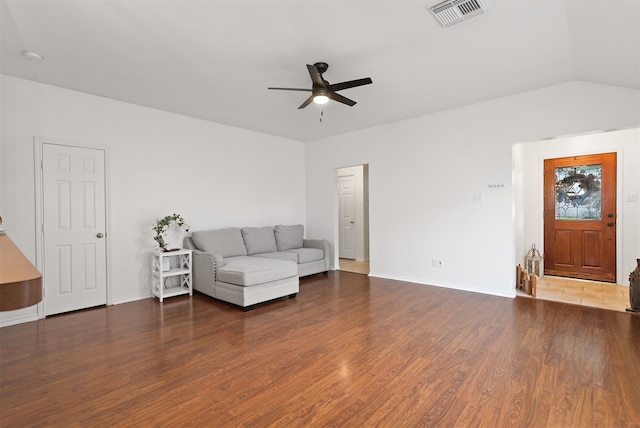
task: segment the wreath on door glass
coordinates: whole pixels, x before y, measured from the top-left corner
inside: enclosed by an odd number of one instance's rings
[[[595,175],[580,173],[575,171],[556,183],[556,197],[558,202],[571,204],[573,206],[587,205],[595,196],[595,193],[600,190],[601,184]]]

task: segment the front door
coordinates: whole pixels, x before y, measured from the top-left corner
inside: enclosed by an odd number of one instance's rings
[[[45,315],[49,315],[106,304],[106,246],[105,232],[106,226],[105,155],[103,150],[44,143],[42,151],[43,218],[44,292],[43,302]]]
[[[609,282],[616,282],[616,153],[601,154],[544,160],[544,251],[545,255],[544,270],[545,275],[551,275]]]

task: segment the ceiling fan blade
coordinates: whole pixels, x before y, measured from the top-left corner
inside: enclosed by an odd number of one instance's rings
[[[320,73],[317,69],[315,65],[311,65],[307,64],[307,67],[312,81],[314,86],[326,87],[325,86],[325,84]]]
[[[360,79],[333,84],[330,84],[327,88],[332,91],[337,91],[364,85],[371,84],[373,83],[371,78],[363,78]]]
[[[311,89],[295,88],[291,88],[273,87],[269,87],[266,89],[273,90],[280,90],[297,91],[301,91],[310,92],[313,90]]]
[[[302,109],[309,105],[313,100],[314,96],[313,94],[305,100],[298,108],[298,109]]]
[[[350,106],[355,106],[356,102],[339,94],[332,92],[327,95],[329,98],[336,101]]]

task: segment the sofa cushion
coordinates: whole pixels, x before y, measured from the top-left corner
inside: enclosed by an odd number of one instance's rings
[[[302,248],[303,246],[304,226],[302,224],[289,226],[281,225],[276,225],[274,231],[278,251],[282,251],[291,249]]]
[[[295,263],[298,263],[298,258],[297,254],[289,252],[274,252],[270,253],[264,253],[256,254],[255,257],[273,258],[271,259],[287,260],[291,261]]]
[[[291,249],[283,252],[286,253],[295,254],[297,258],[297,263],[306,263],[324,259],[324,251],[320,249],[314,248],[299,248],[295,249]]]
[[[247,252],[248,255],[251,255],[261,253],[268,253],[277,251],[275,236],[273,227],[268,226],[266,227],[246,227],[242,228],[242,235]]]
[[[285,278],[297,276],[298,274],[297,264],[291,261],[262,258],[253,256],[251,257],[236,257],[231,259],[221,268],[217,271],[217,280],[228,283],[243,286],[252,286],[278,280]]]
[[[241,232],[239,228],[226,228],[222,229],[193,232],[192,237],[194,243],[199,250],[211,253],[218,253],[225,257],[242,256],[246,256],[247,252],[244,243]]]

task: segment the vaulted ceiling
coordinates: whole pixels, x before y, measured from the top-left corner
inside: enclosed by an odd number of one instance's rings
[[[1,73],[163,110],[302,141],[308,141],[574,80],[580,80],[640,90],[640,0],[586,0],[485,0],[486,13],[450,27],[442,27],[427,8],[438,1],[321,1],[109,0],[1,0]],[[332,101],[323,107],[312,104],[303,110],[297,109],[309,93],[267,90],[268,86],[311,87],[306,65],[326,61],[330,66],[324,77],[331,83],[371,76],[374,84],[345,90],[340,93],[358,102],[353,108]],[[26,51],[34,51],[44,58],[42,62],[31,62],[22,55]]]

